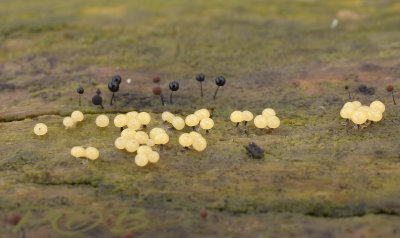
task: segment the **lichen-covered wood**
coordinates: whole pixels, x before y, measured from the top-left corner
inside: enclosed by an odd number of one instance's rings
[[[195,1],[107,1],[103,0],[35,1],[0,1],[0,215],[4,217],[23,207],[42,206],[66,213],[93,209],[105,219],[92,229],[78,233],[73,237],[121,237],[125,231],[117,225],[120,209],[132,208],[138,223],[134,223],[133,234],[143,237],[227,237],[397,237],[400,211],[400,147],[399,106],[393,104],[392,95],[385,90],[389,84],[394,86],[394,96],[399,98],[400,78],[400,14],[400,3],[395,0],[374,1],[370,0],[339,0]],[[146,130],[157,126],[167,130],[170,137],[157,164],[141,167],[135,166],[133,154],[114,148],[114,142],[121,130],[113,126],[112,121],[116,114],[132,110],[148,111],[153,119]],[[187,126],[181,133],[168,129],[161,119],[161,113],[166,110],[184,118],[198,109],[214,107],[213,118],[215,125],[208,134],[200,130],[209,145],[204,151],[184,150],[178,143],[179,134],[193,130]],[[338,111],[348,99],[346,84],[353,99],[366,104],[378,99],[386,104],[383,120],[370,127],[356,130],[351,123],[344,127]],[[280,127],[273,130],[259,130],[251,123],[237,127],[228,118],[233,110],[248,110],[257,116],[266,107],[274,108],[281,121]],[[30,224],[23,226],[27,237],[72,237],[54,228],[50,221]],[[161,105],[159,96],[152,94],[153,78],[160,75],[160,88],[169,95],[168,82],[178,81],[180,86],[173,96],[173,105]],[[71,147],[78,146],[93,146],[99,150],[101,156],[94,161],[73,158],[70,154]],[[86,119],[67,131],[61,121],[75,109],[83,112]],[[123,78],[113,104],[109,105],[112,94],[106,86],[116,73]],[[265,151],[263,159],[253,159],[244,147],[253,141]],[[0,219],[0,237],[17,237],[11,225]],[[103,112],[110,117],[110,127],[100,128],[95,125],[95,118]],[[40,138],[33,133],[33,126],[40,122],[48,125],[48,133]],[[219,89],[217,100],[212,99],[216,89],[215,78],[221,75],[226,78],[226,84]],[[91,99],[101,89],[104,109],[93,105]],[[204,96],[200,96],[199,82],[195,80],[198,73],[206,75],[202,85]],[[78,86],[84,88],[80,107],[77,91]],[[198,212],[204,208],[209,212],[207,218],[202,218]],[[70,215],[58,219],[62,227]]]

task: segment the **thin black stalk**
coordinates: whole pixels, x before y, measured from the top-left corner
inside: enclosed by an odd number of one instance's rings
[[[114,98],[114,93],[113,91],[112,97],[110,103],[110,105],[112,105]]]
[[[215,100],[219,89],[221,87],[218,86],[216,91],[215,92],[213,99]]]
[[[392,90],[392,96],[394,104],[395,106],[396,104],[395,97],[394,96],[394,92]]]
[[[164,105],[164,99],[162,94],[160,94],[161,100],[161,104]]]

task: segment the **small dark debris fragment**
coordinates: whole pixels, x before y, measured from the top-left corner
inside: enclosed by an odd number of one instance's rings
[[[97,187],[101,189],[110,190],[115,189],[115,186],[110,184],[99,184]]]
[[[53,68],[54,67],[57,60],[54,58],[51,57],[47,59],[48,63],[49,63],[51,68]]]
[[[15,89],[15,85],[13,84],[4,83],[0,83],[0,91],[7,90],[13,90]]]
[[[375,93],[375,88],[371,88],[373,87],[369,88],[368,88],[366,92],[366,94],[370,95],[374,95]]]
[[[264,151],[257,145],[253,142],[252,142],[247,146],[245,147],[246,149],[254,158],[261,159],[263,156]]]
[[[348,81],[346,80],[351,80],[358,81],[358,75],[356,74],[350,74],[346,76],[345,80]]]
[[[359,92],[360,92],[366,95],[373,95],[375,92],[375,88],[371,87],[369,88],[365,85],[360,85],[358,88]]]
[[[323,100],[329,104],[339,104],[341,103],[341,99],[337,97],[333,96],[334,97],[327,97]]]
[[[361,67],[362,70],[367,71],[376,71],[381,69],[381,66],[373,64],[367,64],[369,63],[365,64]]]
[[[358,88],[359,91],[363,93],[367,91],[367,86],[365,85],[360,85]]]

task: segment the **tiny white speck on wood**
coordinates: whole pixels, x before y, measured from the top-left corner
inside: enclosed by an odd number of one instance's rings
[[[334,18],[331,23],[330,26],[331,30],[332,29],[336,28],[339,22],[339,20],[335,18]]]

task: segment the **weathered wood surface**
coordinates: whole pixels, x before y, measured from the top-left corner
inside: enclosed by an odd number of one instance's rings
[[[384,90],[388,84],[400,89],[400,31],[400,4],[396,0],[374,1],[367,0],[225,1],[59,1],[0,1],[0,152],[0,214],[4,216],[24,206],[45,206],[61,211],[82,211],[82,207],[92,208],[105,214],[113,209],[129,207],[144,209],[145,213],[140,217],[150,222],[132,231],[139,237],[193,237],[212,236],[273,237],[397,237],[400,211],[400,146],[399,107],[392,104],[391,95]],[[206,138],[209,146],[204,152],[184,151],[177,144],[178,132],[169,131],[171,139],[158,164],[144,168],[134,166],[132,154],[116,150],[112,145],[120,130],[112,126],[103,130],[94,127],[94,119],[102,110],[91,105],[90,100],[99,87],[106,102],[111,96],[106,84],[115,73],[124,78],[115,106],[105,106],[104,112],[113,117],[116,113],[137,110],[151,111],[154,119],[149,127],[162,126],[159,113],[165,110],[184,116],[202,107],[215,106],[215,127]],[[343,126],[338,112],[348,97],[344,85],[349,86],[353,97],[366,105],[378,98],[387,104],[384,120],[371,127],[356,131],[351,124]],[[277,130],[259,131],[250,123],[246,133],[243,126],[235,128],[228,115],[234,110],[249,110],[258,115],[266,107],[274,108],[281,119],[281,126]],[[153,96],[151,77],[161,75],[161,85],[166,96],[169,81],[180,80],[180,89],[175,95],[175,105],[161,106],[159,97]],[[121,237],[121,230],[115,229],[118,215],[104,215],[105,221],[87,232],[79,233],[74,237]],[[32,222],[25,226],[26,237],[63,237],[48,221],[38,224]],[[69,149],[76,145],[99,147],[101,155],[97,161],[85,163],[70,156]],[[64,130],[61,119],[76,109],[82,110],[86,116],[85,122],[70,130]],[[253,141],[265,151],[263,159],[253,159],[244,148]],[[215,89],[214,78],[222,73],[228,82],[220,91],[216,101],[211,100]],[[45,122],[49,127],[49,134],[38,139],[32,132],[36,122]],[[0,219],[0,237],[16,237],[11,226]],[[200,99],[200,88],[194,76],[201,72],[207,76],[203,86],[205,96]],[[77,86],[84,86],[83,105],[78,107]],[[374,94],[359,92],[359,85],[374,88]],[[203,206],[208,209],[208,218],[202,219],[198,213]],[[337,26],[331,25],[334,19],[338,20]]]

